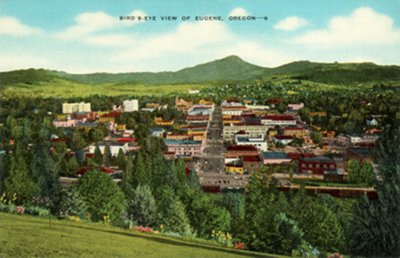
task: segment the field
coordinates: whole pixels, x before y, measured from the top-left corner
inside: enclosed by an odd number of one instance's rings
[[[225,248],[210,244],[185,241],[158,235],[141,233],[101,224],[78,222],[72,222],[52,219],[50,226],[48,219],[21,215],[16,215],[0,213],[0,257],[75,257],[79,256],[84,257],[170,257],[213,257],[217,258],[230,257],[279,257],[276,255],[264,255],[256,253]]]
[[[57,79],[49,82],[40,82],[32,85],[20,83],[0,88],[0,96],[7,97],[5,98],[18,96],[25,97],[61,97],[65,98],[72,97],[85,97],[96,94],[109,96],[130,95],[140,96],[145,95],[151,96],[152,95],[156,96],[180,93],[188,93],[189,90],[196,90],[207,86],[206,85],[192,84],[177,84],[155,85],[133,85],[123,84],[119,85],[107,83],[92,85],[90,84],[78,83],[60,79]]]

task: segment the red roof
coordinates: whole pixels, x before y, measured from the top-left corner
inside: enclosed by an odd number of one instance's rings
[[[209,119],[209,115],[193,115],[189,116],[186,116],[186,120],[207,120]]]
[[[62,138],[53,138],[55,139],[51,139],[50,142],[55,143],[66,142],[66,140]]]
[[[119,117],[120,115],[120,113],[118,112],[112,112],[105,114],[100,117]]]
[[[262,117],[262,119],[267,120],[275,120],[273,121],[279,120],[283,120],[287,121],[288,120],[296,120],[292,117],[294,116],[286,115],[266,115]]]
[[[288,156],[293,160],[298,160],[302,155],[299,153],[287,153]]]
[[[243,156],[243,162],[260,162],[260,159],[258,155],[256,156]]]
[[[277,135],[273,137],[279,140],[286,140],[293,139],[293,137],[289,135]]]
[[[124,143],[131,142],[135,141],[137,139],[130,137],[120,137],[122,138],[117,138],[116,141],[120,143]]]
[[[227,148],[227,151],[257,151],[257,148],[255,146],[249,145],[232,145]]]

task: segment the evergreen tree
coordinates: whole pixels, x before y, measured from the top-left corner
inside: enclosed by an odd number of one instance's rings
[[[126,162],[126,166],[125,164],[123,173],[122,180],[124,184],[128,184],[132,186],[134,185],[133,180],[133,172],[134,172],[132,156],[130,155],[129,154]]]
[[[150,185],[152,178],[152,174],[151,176],[150,170],[148,170],[146,165],[141,151],[139,151],[136,156],[134,162],[134,166],[133,181],[132,181],[134,186],[142,185],[142,186],[146,185]]]
[[[160,187],[162,189],[161,194],[158,201],[158,210],[159,218],[158,220],[159,224],[164,224],[167,230],[169,230],[173,232],[184,233],[188,231],[190,227],[188,218],[186,214],[185,208],[183,204],[179,199],[174,192],[173,188],[170,186]]]
[[[22,204],[26,202],[32,201],[32,197],[33,197],[38,193],[38,189],[37,185],[34,181],[30,175],[28,167],[25,160],[23,156],[19,156],[16,161],[14,157],[11,158],[10,172],[9,176],[5,180],[4,186],[5,188],[5,192],[9,200],[13,198],[11,197],[15,194],[17,198],[15,201],[16,204]]]
[[[93,158],[95,162],[99,165],[102,165],[103,161],[103,156],[100,149],[98,145],[96,145],[94,154]]]
[[[156,202],[152,194],[150,187],[147,185],[143,186],[139,185],[127,196],[128,202],[128,206],[127,210],[129,219],[136,221],[138,225],[145,226],[152,226],[156,224],[157,218],[157,209]]]
[[[61,187],[59,181],[59,164],[53,158],[50,152],[50,148],[49,144],[44,142],[45,143],[37,144],[36,148],[35,148],[31,164],[32,173],[36,181],[40,191],[40,195],[49,206],[54,208],[59,198],[59,192]]]
[[[376,181],[378,199],[369,201],[365,196],[355,208],[353,214],[350,224],[350,230],[349,245],[352,253],[357,255],[374,256],[385,256],[396,257],[400,256],[400,222],[399,218],[400,210],[400,135],[400,129],[387,129],[378,145],[376,156],[378,162],[381,181]]]
[[[116,160],[118,168],[122,170],[126,169],[125,168],[125,156],[124,152],[120,149],[117,156]]]
[[[122,191],[109,175],[99,171],[93,170],[80,177],[77,184],[77,188],[80,197],[86,205],[89,214],[92,221],[101,221],[105,219],[105,217],[109,216],[111,221],[116,221],[120,219],[125,209],[126,205],[125,197]]]
[[[109,167],[111,164],[112,157],[111,154],[110,146],[107,144],[104,148],[103,158],[103,162],[102,162],[104,166]]]
[[[79,164],[78,163],[75,155],[74,155],[68,159],[68,161],[67,165],[69,173],[68,174],[72,176],[72,174],[73,176],[79,167]]]

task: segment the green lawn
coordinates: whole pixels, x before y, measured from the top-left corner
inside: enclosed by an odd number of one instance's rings
[[[147,234],[121,229],[107,225],[83,222],[73,222],[53,219],[50,227],[48,219],[23,215],[17,215],[0,213],[0,257],[92,257],[179,257],[213,257],[217,258],[228,257],[279,257],[276,255],[267,255],[251,252],[234,250],[213,245],[180,240],[153,234]]]
[[[190,90],[200,89],[206,87],[205,85],[193,84],[177,84],[155,85],[144,85],[142,84],[138,85],[128,84],[118,85],[107,83],[109,84],[101,84],[91,85],[58,79],[50,82],[41,82],[34,85],[18,84],[1,88],[0,86],[0,96],[9,97],[21,96],[26,97],[35,97],[39,96],[44,97],[61,97],[65,98],[70,97],[86,97],[95,94],[110,96],[127,95],[134,95],[138,96],[145,95],[156,95],[154,96],[182,93],[186,93]]]

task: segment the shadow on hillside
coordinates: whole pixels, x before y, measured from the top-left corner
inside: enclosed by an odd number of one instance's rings
[[[120,235],[130,237],[141,238],[145,238],[151,241],[166,244],[180,246],[184,246],[194,248],[204,249],[221,252],[229,253],[234,254],[251,257],[277,257],[275,256],[271,256],[264,254],[252,254],[243,252],[239,252],[235,250],[224,249],[220,247],[216,247],[202,243],[192,243],[182,240],[183,241],[172,239],[168,239],[161,237],[153,235],[147,235],[143,234],[137,235],[132,232],[126,231],[127,232],[122,231],[120,232],[113,230],[89,227],[84,225],[85,224],[79,225],[60,225],[58,220],[53,220],[51,226],[52,227],[71,227],[88,230],[101,232]],[[50,225],[48,221],[30,221],[27,223],[33,223]]]

